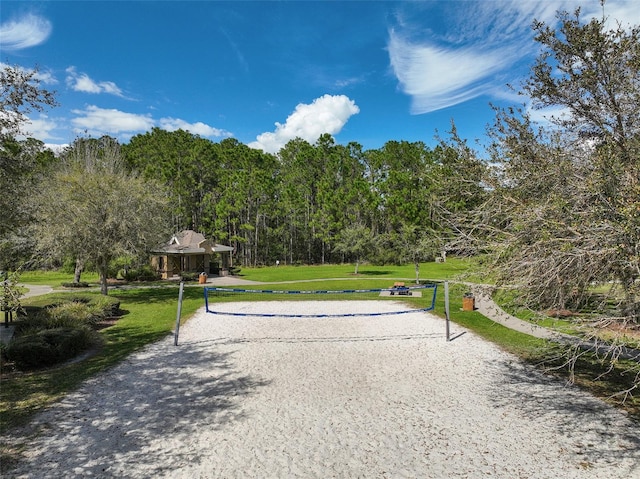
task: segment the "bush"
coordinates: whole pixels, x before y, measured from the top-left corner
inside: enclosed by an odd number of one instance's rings
[[[198,281],[199,279],[199,274],[201,273],[197,273],[183,272],[181,276],[181,281],[186,282]]]
[[[66,327],[77,327],[94,324],[104,318],[105,315],[103,310],[99,308],[93,307],[89,304],[77,301],[70,301],[52,307],[47,310],[49,318],[47,322],[47,329]]]
[[[44,307],[36,307],[32,306],[25,310],[27,314],[18,324],[17,333],[26,334],[45,329],[51,329],[63,327],[75,327],[92,326],[105,319],[119,314],[120,303],[118,299],[107,296],[89,295],[74,295]]]
[[[115,316],[119,313],[121,303],[118,299],[107,296],[101,295],[91,299],[90,305],[100,310],[104,317],[108,317]]]
[[[102,314],[105,316],[110,316],[117,315],[120,305],[120,300],[111,296],[88,294],[75,294],[68,299],[63,302],[80,302],[86,304],[92,308],[96,308],[100,310],[100,312],[96,311],[96,314]],[[61,302],[56,304],[62,304]]]
[[[66,283],[62,283],[62,286],[66,288],[85,288],[89,287],[89,284],[85,282],[64,282]]]
[[[59,299],[53,304],[38,307],[34,306],[26,307],[22,312],[27,315],[17,322],[16,337],[2,352],[2,356],[13,362],[20,369],[32,369],[52,365],[69,359],[98,343],[100,337],[93,327],[99,322],[118,313],[121,301],[107,296],[88,294],[80,294],[68,295],[64,294],[64,299]]]
[[[160,279],[158,274],[150,265],[146,265],[138,268],[129,269],[123,272],[122,276],[125,280],[130,281],[154,281]]]
[[[7,345],[4,353],[8,360],[14,362],[19,369],[30,369],[50,366],[69,359],[97,344],[97,335],[89,329],[84,327],[75,328],[69,327],[48,329],[18,337]]]

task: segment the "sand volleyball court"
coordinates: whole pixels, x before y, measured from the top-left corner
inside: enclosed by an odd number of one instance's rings
[[[451,342],[446,343],[444,321],[422,312],[388,316],[332,318],[237,317],[204,313],[204,308],[181,327],[179,347],[174,346],[172,337],[145,348],[111,370],[94,378],[38,417],[29,428],[7,439],[16,444],[27,443],[24,460],[12,471],[4,471],[4,477],[55,478],[113,477],[150,478],[528,478],[640,478],[640,430],[625,415],[574,387],[539,374],[496,347],[453,325]],[[233,311],[278,313],[293,310],[300,312],[397,311],[405,306],[391,301],[233,303]]]

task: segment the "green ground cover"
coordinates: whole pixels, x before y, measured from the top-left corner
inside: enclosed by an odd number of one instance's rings
[[[64,271],[25,271],[20,273],[19,280],[22,283],[36,285],[46,285],[55,288],[60,287],[64,283],[71,283],[73,280],[73,274],[62,272]],[[82,282],[99,284],[99,279],[98,274],[94,272],[84,272],[81,277]]]
[[[414,281],[416,277],[414,265],[406,265],[398,266],[394,265],[378,266],[365,264],[360,266],[356,276],[354,265],[345,264],[343,265],[329,265],[297,266],[281,265],[277,267],[247,268],[242,268],[239,273],[239,277],[249,280],[265,282],[296,281],[305,281],[336,278],[364,279],[387,278],[391,280],[401,280]],[[450,258],[444,263],[421,263],[419,279],[426,280],[432,279],[455,279],[470,273],[475,266],[475,261],[471,259]]]

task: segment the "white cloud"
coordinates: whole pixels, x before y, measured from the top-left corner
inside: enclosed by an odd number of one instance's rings
[[[450,48],[412,44],[391,31],[388,48],[392,68],[404,92],[412,97],[412,113],[417,114],[426,113],[445,108],[469,100],[493,89],[495,82],[495,75],[513,62],[513,52],[506,49],[485,52],[482,47]]]
[[[500,88],[509,83],[516,85],[529,72],[517,64],[532,64],[538,47],[534,41],[531,26],[534,19],[555,25],[557,11],[566,11],[572,14],[579,5],[573,0],[557,0],[553,2],[542,2],[538,0],[503,0],[499,2],[480,1],[470,2],[438,2],[437,7],[429,1],[403,4],[405,9],[421,11],[415,18],[423,18],[431,8],[444,9],[445,21],[438,30],[426,30],[419,25],[411,25],[412,16],[399,9],[396,30],[391,29],[387,46],[392,69],[399,83],[400,89],[412,98],[412,113],[419,114],[446,108],[485,94],[494,97],[500,97]],[[636,0],[610,0],[605,3],[604,13],[608,20],[606,28],[614,28],[618,19],[623,27],[640,22],[640,12]],[[581,10],[581,20],[587,22],[593,17],[602,18],[603,11],[599,1],[594,0],[585,4]]]
[[[29,119],[24,126],[25,132],[28,132],[26,136],[40,139],[41,141],[58,139],[56,135],[52,132],[59,127],[58,123],[54,120],[49,119],[47,115],[42,114],[36,119]]]
[[[204,137],[212,137],[231,136],[230,132],[210,126],[201,122],[189,123],[181,119],[167,118],[156,120],[149,114],[137,114],[124,112],[116,109],[105,109],[91,105],[81,110],[72,110],[73,114],[77,115],[71,122],[75,128],[75,134],[86,133],[98,137],[104,135],[114,136],[123,141],[130,139],[133,135],[148,131],[157,126],[168,131],[182,129]]]
[[[202,122],[190,123],[180,119],[176,119],[168,117],[160,119],[159,124],[162,129],[169,131],[175,131],[180,129],[191,132],[191,133],[205,137],[213,137],[232,136],[232,134],[228,131],[212,127]]]
[[[52,25],[47,19],[33,14],[28,14],[19,19],[6,22],[0,25],[0,43],[3,50],[20,50],[38,45],[46,41],[52,30]]]
[[[258,136],[255,142],[249,143],[249,147],[262,150],[271,153],[276,153],[289,141],[296,138],[300,138],[313,143],[324,133],[335,135],[340,131],[352,115],[359,113],[359,108],[354,101],[343,95],[325,95],[316,99],[310,104],[298,104],[293,113],[289,116],[284,124],[275,123],[277,129],[273,132],[267,132]]]
[[[86,131],[93,136],[112,135],[116,135],[149,130],[154,126],[154,120],[148,115],[143,115],[123,112],[115,109],[104,109],[91,105],[82,110],[72,110],[73,114],[80,115],[70,121],[76,129],[76,133]]]
[[[123,92],[114,82],[106,81],[97,82],[92,79],[85,73],[78,73],[75,67],[71,66],[65,71],[67,72],[66,83],[68,87],[75,91],[96,94],[105,93],[114,95],[119,97],[124,98]]]
[[[61,154],[64,150],[70,146],[69,144],[61,144],[45,143],[45,147],[51,150],[57,156]]]

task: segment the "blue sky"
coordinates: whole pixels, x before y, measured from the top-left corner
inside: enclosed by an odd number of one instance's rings
[[[273,153],[293,138],[301,137],[312,143],[324,132],[332,134],[338,143],[358,142],[366,149],[380,148],[388,140],[423,141],[432,145],[436,131],[445,136],[453,118],[461,136],[471,141],[481,137],[494,116],[490,106],[523,103],[506,85],[518,85],[527,74],[538,51],[530,28],[533,18],[553,23],[557,9],[572,10],[582,6],[584,20],[603,13],[599,0],[433,0],[405,2],[363,1],[139,1],[3,1],[0,5],[0,62],[27,68],[39,67],[43,86],[56,91],[60,106],[31,116],[30,134],[50,145],[66,145],[79,136],[108,134],[125,143],[134,135],[159,127],[167,130],[184,129],[217,142],[228,137]],[[611,21],[619,18],[624,24],[640,24],[640,9],[636,0],[607,0],[604,11]]]

